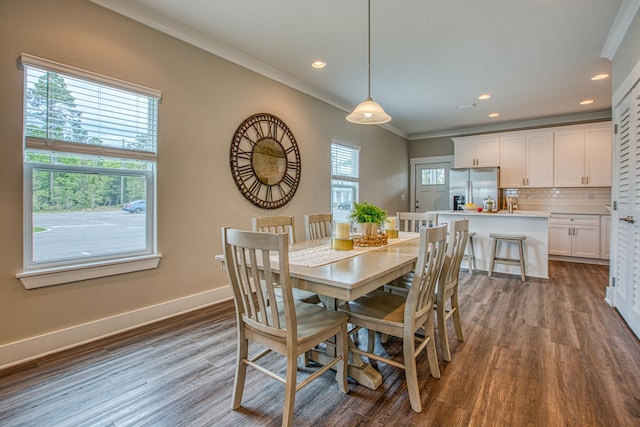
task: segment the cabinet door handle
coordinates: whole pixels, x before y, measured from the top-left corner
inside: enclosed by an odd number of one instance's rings
[[[572,234],[572,229],[570,228],[568,228],[568,235],[571,236]]]
[[[526,183],[525,178],[522,178],[522,182],[523,186],[527,184]]]

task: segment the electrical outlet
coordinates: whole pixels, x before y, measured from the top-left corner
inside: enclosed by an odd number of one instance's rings
[[[405,199],[405,194],[401,194],[400,199],[401,197],[401,201],[404,201]]]

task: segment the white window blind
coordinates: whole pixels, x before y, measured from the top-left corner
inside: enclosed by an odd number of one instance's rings
[[[332,179],[349,180],[359,180],[359,148],[351,147],[334,143],[331,144],[331,163]]]
[[[129,159],[155,160],[157,141],[157,110],[160,93],[153,90],[32,56],[23,54],[21,60],[25,70],[25,145],[27,149],[105,156]]]

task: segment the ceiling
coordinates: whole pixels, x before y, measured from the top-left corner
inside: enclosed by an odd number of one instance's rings
[[[383,126],[409,140],[489,129],[494,130],[513,128],[519,124],[582,117],[604,117],[611,112],[611,78],[592,82],[592,75],[610,72],[610,61],[600,56],[623,0],[371,0],[371,95],[394,119]],[[324,0],[320,1],[276,0],[91,0],[99,4],[311,95],[349,112],[367,96],[367,0]],[[320,59],[328,63],[324,69],[312,69],[311,62]],[[583,106],[578,103],[585,99],[594,99],[594,104]],[[477,97],[488,92],[493,96],[484,102]],[[495,118],[487,117],[492,111],[501,114]]]

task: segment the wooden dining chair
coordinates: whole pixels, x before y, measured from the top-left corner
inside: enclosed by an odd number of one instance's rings
[[[331,213],[321,213],[317,214],[309,214],[304,216],[305,225],[306,240],[316,240],[328,237],[332,237],[332,225],[333,217]]]
[[[437,212],[397,212],[398,224],[399,231],[406,231],[415,232],[424,227],[433,227],[438,225],[438,216]],[[388,292],[406,296],[413,279],[413,272],[409,272],[403,276],[385,285],[384,290]]]
[[[398,228],[400,231],[417,232],[422,227],[431,227],[436,226],[438,221],[437,212],[397,212]]]
[[[256,217],[252,218],[252,225],[253,231],[271,233],[288,233],[289,237],[289,243],[292,244],[296,242],[295,233],[295,218],[292,216],[272,216],[268,217]],[[320,303],[320,299],[318,295],[312,292],[300,289],[294,289],[294,298],[301,301],[312,304],[316,304]]]
[[[285,393],[282,426],[289,426],[293,424],[295,393],[333,367],[337,370],[336,380],[341,391],[347,394],[348,388],[346,375],[347,361],[347,314],[300,302],[293,299],[288,259],[288,239],[286,235],[235,230],[223,226],[222,238],[226,268],[233,292],[237,326],[237,356],[233,394],[231,406],[233,410],[240,407],[244,388],[247,366],[251,366],[260,372],[285,384]],[[302,381],[297,384],[297,356],[312,349],[323,342],[328,346],[335,347],[335,358]],[[284,377],[261,366],[258,361],[272,351],[286,357],[286,373]],[[250,359],[248,351],[250,341],[267,348]],[[282,298],[276,298],[275,287],[282,289]],[[270,259],[277,253],[277,260]],[[328,341],[335,336],[335,343]]]
[[[253,231],[273,233],[281,233],[285,232],[289,234],[289,243],[296,243],[295,230],[295,218],[292,216],[270,216],[268,217],[258,217],[252,218],[252,225]]]
[[[442,356],[445,361],[451,361],[451,355],[446,322],[452,316],[457,339],[463,342],[463,335],[460,316],[458,298],[458,289],[459,275],[461,263],[465,253],[465,248],[468,241],[469,227],[469,219],[463,219],[450,222],[446,254],[443,269],[440,276],[436,290],[436,307],[435,305],[438,332]]]
[[[354,332],[361,328],[367,328],[369,332],[367,352],[353,347],[351,351],[405,370],[405,374],[411,407],[416,412],[422,412],[422,406],[419,390],[416,357],[426,348],[431,375],[436,378],[440,377],[437,354],[434,339],[434,317],[433,313],[434,291],[444,263],[446,247],[447,227],[443,226],[420,229],[420,246],[412,283],[407,298],[379,291],[374,292],[340,306],[339,310],[349,314],[349,323],[355,325]],[[373,353],[375,331],[391,336],[400,337],[403,341],[403,364]],[[416,331],[424,327],[425,334],[424,338],[416,337]]]

